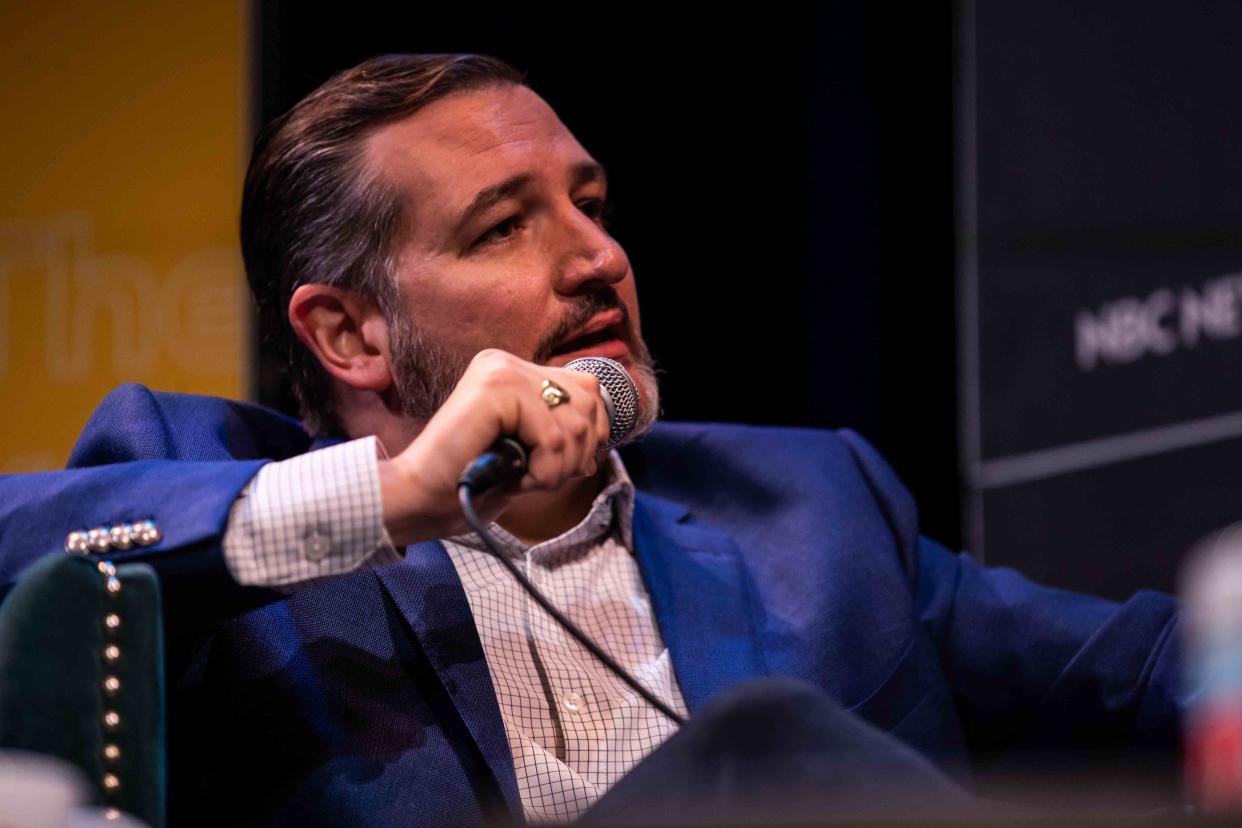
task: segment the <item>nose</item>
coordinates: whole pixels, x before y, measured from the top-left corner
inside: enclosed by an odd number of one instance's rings
[[[577,206],[570,205],[562,222],[562,237],[559,241],[559,257],[555,278],[557,292],[567,295],[575,295],[600,284],[611,285],[625,278],[629,271],[629,260],[622,247],[596,220],[579,210]]]

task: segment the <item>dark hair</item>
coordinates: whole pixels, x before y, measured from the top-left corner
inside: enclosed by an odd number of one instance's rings
[[[524,82],[516,69],[493,57],[465,54],[380,56],[337,74],[264,129],[258,136],[245,180],[241,217],[241,246],[249,283],[257,305],[263,346],[284,357],[305,426],[313,434],[340,431],[330,379],[311,352],[296,338],[287,320],[287,308],[294,290],[303,283],[322,283],[350,289],[374,301],[389,321],[402,311],[391,260],[405,211],[401,193],[366,170],[360,149],[365,138],[377,128],[407,116],[438,99],[460,91]]]

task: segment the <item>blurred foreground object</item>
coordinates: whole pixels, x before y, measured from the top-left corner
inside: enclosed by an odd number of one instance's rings
[[[0,751],[0,825],[28,828],[61,828],[69,824],[71,811],[85,803],[88,797],[88,789],[80,772],[70,764],[45,756],[17,751]]]
[[[120,566],[67,554],[47,557],[30,567],[0,604],[0,749],[38,753],[66,761],[81,771],[91,792],[87,800],[134,814],[155,827],[164,825],[165,771],[163,643],[159,584],[152,569],[143,563]],[[8,782],[0,778],[0,795]],[[0,808],[0,825],[8,814]]]
[[[1187,605],[1186,646],[1186,684],[1189,694],[1189,707],[1186,719],[1186,789],[1188,801],[1207,810],[1242,812],[1242,522],[1205,538],[1191,553],[1183,576],[1182,593]]]

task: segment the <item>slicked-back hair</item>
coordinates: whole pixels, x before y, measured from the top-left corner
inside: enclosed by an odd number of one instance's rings
[[[465,54],[377,56],[334,76],[259,133],[245,179],[241,218],[241,244],[248,280],[258,308],[262,347],[283,357],[305,426],[312,435],[340,432],[330,378],[313,354],[297,338],[288,322],[288,305],[295,289],[305,283],[322,283],[353,291],[375,302],[390,324],[402,312],[393,264],[405,210],[402,192],[366,170],[362,143],[374,130],[410,115],[434,101],[457,92],[524,82],[515,68],[493,57]]]

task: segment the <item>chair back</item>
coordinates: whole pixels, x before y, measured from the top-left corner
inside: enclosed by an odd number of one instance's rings
[[[0,604],[0,749],[22,750],[55,756],[79,767],[94,787],[98,804],[133,814],[155,828],[164,826],[166,779],[163,640],[160,589],[155,573],[147,564],[114,565],[106,561],[71,555],[52,555],[30,566]]]

